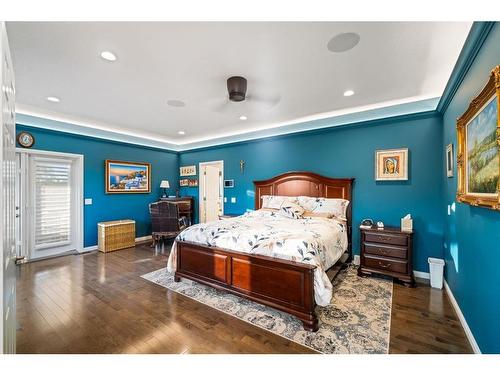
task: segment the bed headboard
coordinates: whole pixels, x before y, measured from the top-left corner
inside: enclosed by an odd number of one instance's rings
[[[347,213],[349,248],[349,252],[351,255],[352,233],[352,208],[353,204],[352,197],[352,189],[355,178],[331,178],[308,172],[288,172],[262,181],[254,181],[255,189],[255,209],[261,209],[262,195],[299,196],[324,197],[327,198],[342,198],[350,201]]]

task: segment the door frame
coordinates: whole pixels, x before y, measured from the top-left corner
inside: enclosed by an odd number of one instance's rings
[[[203,205],[202,192],[202,187],[204,190],[204,180],[201,174],[203,166],[210,165],[220,165],[222,173],[221,177],[220,186],[220,190],[222,194],[221,197],[222,202],[221,203],[221,214],[224,215],[224,199],[225,195],[224,188],[224,160],[219,160],[215,161],[200,162],[198,167],[199,173],[199,203],[198,207],[199,213],[199,221],[201,224],[202,203]]]
[[[79,254],[84,252],[84,200],[83,196],[84,190],[84,155],[51,151],[39,150],[34,149],[16,148],[16,154],[23,155],[23,154],[39,156],[54,157],[62,157],[72,159],[74,162],[74,172],[75,198],[76,202],[74,205],[75,213],[74,211],[75,239],[76,250]],[[22,243],[18,248],[18,257],[26,256],[26,259],[30,260],[31,250],[27,250],[27,242],[26,237],[21,239]],[[22,216],[23,220],[21,223],[22,226],[26,226],[26,216],[24,212]],[[26,173],[26,168],[19,170],[17,176],[19,177],[22,173]],[[27,193],[24,188],[20,195],[25,198]],[[23,227],[21,227],[21,234],[23,231]],[[19,242],[17,238],[15,242]]]

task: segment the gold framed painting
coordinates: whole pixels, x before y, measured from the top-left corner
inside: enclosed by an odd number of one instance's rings
[[[397,149],[377,150],[375,153],[375,177],[377,181],[389,181],[408,180],[408,148]]]
[[[112,194],[115,193],[151,193],[151,163],[128,162],[113,160],[105,160],[105,175],[106,193]]]
[[[496,66],[491,73],[489,81],[477,97],[473,99],[465,113],[457,121],[457,139],[458,143],[457,160],[458,181],[457,194],[457,201],[477,206],[500,210],[500,183],[499,179],[500,173],[500,131],[499,108],[500,82],[500,66]]]

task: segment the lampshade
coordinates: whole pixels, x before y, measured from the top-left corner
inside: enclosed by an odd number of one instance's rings
[[[169,183],[169,181],[167,180],[162,180],[160,186],[160,188],[170,188]]]

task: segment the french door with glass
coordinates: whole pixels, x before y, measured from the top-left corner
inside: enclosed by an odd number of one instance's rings
[[[19,175],[18,184],[18,193],[16,197],[18,210],[17,227],[19,254],[30,259],[52,256],[79,249],[81,191],[79,187],[81,180],[81,158],[77,155],[65,156],[67,155],[45,152],[20,152],[17,159]]]

